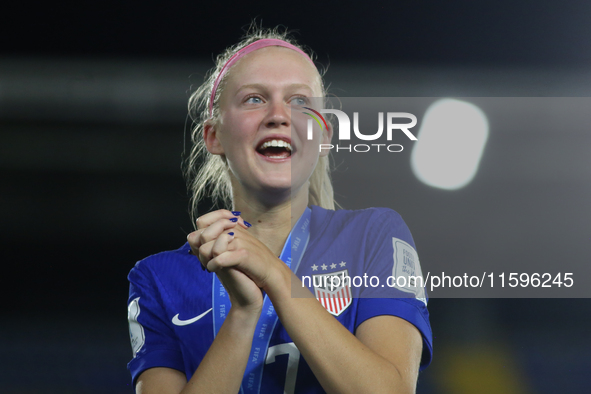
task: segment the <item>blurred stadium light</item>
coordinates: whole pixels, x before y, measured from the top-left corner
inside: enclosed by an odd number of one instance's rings
[[[462,188],[470,182],[476,174],[488,136],[488,118],[477,106],[463,101],[451,99],[441,99],[431,105],[425,113],[418,136],[418,142],[414,145],[411,158],[412,169],[417,178],[428,185],[444,189],[452,190]]]

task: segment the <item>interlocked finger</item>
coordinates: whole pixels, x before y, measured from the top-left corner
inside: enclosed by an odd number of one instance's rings
[[[231,232],[229,233],[223,234],[218,237],[215,241],[212,248],[211,253],[212,258],[214,258],[227,251],[228,249],[228,245],[231,241],[233,238],[234,234],[235,233]]]
[[[237,219],[237,222],[240,223],[243,228],[247,228],[250,227],[250,224],[244,221],[240,215],[240,212],[232,211],[223,209],[210,212],[198,218],[196,223],[198,230],[203,229],[208,227],[214,223],[222,219]]]
[[[216,272],[221,269],[224,268],[236,267],[240,265],[241,262],[245,260],[245,256],[246,252],[244,249],[239,249],[230,251],[228,250],[224,252],[212,259],[207,263],[207,269],[212,272]]]
[[[200,229],[194,232],[190,233],[187,239],[194,254],[199,256],[198,252],[202,245],[215,240],[221,234],[225,231],[234,227],[237,225],[237,218],[230,219],[221,219],[213,223],[206,228]]]

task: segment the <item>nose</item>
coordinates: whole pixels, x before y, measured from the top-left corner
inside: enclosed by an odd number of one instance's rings
[[[277,102],[269,106],[269,110],[264,122],[266,127],[271,128],[278,128],[282,126],[286,127],[290,127],[291,121],[291,114],[289,106],[281,102]]]

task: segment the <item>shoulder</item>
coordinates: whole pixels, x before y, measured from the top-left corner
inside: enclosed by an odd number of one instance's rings
[[[312,214],[312,219],[316,218],[319,221],[335,221],[341,223],[346,222],[375,220],[379,218],[383,218],[380,220],[402,220],[401,216],[393,209],[382,207],[372,207],[364,209],[354,210],[347,210],[343,209],[337,210],[331,210],[316,206],[311,206]]]
[[[197,257],[189,253],[190,248],[186,244],[176,250],[163,252],[149,256],[137,262],[128,275],[130,286],[130,301],[140,296],[146,299],[152,299],[164,306],[177,309],[198,299],[208,300],[211,296],[212,274],[202,270],[201,265]]]
[[[190,249],[187,242],[182,246],[175,250],[164,251],[156,254],[151,255],[137,262],[128,275],[130,281],[141,278],[148,278],[172,276],[176,276],[181,271],[185,269],[190,265],[194,265],[196,257],[189,253]]]
[[[382,207],[374,207],[357,210],[329,210],[316,206],[312,206],[312,223],[311,227],[316,230],[321,234],[328,233],[353,231],[357,233],[364,232],[367,236],[371,233],[386,233],[404,240],[414,246],[411,233],[401,215],[393,209]]]

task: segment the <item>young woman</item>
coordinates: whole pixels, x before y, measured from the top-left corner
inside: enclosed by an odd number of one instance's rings
[[[315,129],[312,140],[307,139],[307,117],[292,116],[292,111],[313,105],[312,98],[326,96],[322,78],[310,57],[283,34],[272,31],[258,31],[218,57],[217,65],[204,85],[190,98],[192,111],[202,108],[202,116],[196,116],[189,170],[193,172],[193,209],[210,186],[214,196],[229,199],[233,210],[216,210],[196,218],[196,231],[189,234],[187,243],[178,250],[157,254],[141,261],[130,272],[129,324],[134,357],[128,365],[137,393],[370,393],[374,392],[415,393],[418,371],[429,364],[432,352],[431,331],[424,297],[372,298],[372,290],[343,286],[336,289],[300,281],[303,276],[323,278],[376,274],[385,282],[403,252],[414,269],[418,262],[411,234],[399,215],[390,209],[374,208],[358,211],[335,210],[326,151],[319,152],[318,145],[332,140],[332,125]],[[195,170],[200,157],[206,159],[202,168]]]

